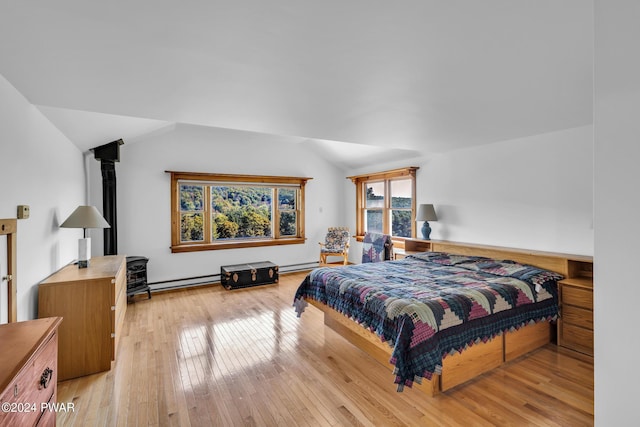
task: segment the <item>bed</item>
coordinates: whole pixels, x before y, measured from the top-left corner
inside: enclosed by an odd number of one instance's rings
[[[335,268],[325,267],[313,270],[298,288],[293,303],[300,316],[308,303],[324,311],[325,324],[393,370],[399,392],[406,386],[417,387],[432,396],[551,342],[552,324],[558,317],[557,281],[567,274],[570,257],[564,255],[443,242],[430,248],[431,252],[417,252],[401,260],[379,263],[353,265]]]

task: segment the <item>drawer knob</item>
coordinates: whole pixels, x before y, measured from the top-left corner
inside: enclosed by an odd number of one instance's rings
[[[46,389],[50,383],[53,376],[53,370],[48,367],[43,371],[43,372],[40,379],[39,385],[39,389]]]

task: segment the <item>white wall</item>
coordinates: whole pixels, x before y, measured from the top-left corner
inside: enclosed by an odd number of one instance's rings
[[[150,282],[178,279],[204,275],[219,274],[221,265],[269,260],[279,265],[286,265],[317,261],[319,252],[318,242],[323,240],[327,227],[341,225],[346,213],[342,205],[345,174],[327,161],[314,155],[304,142],[295,143],[290,139],[247,132],[183,125],[179,125],[165,133],[121,146],[121,161],[116,163],[118,218],[118,254],[147,256],[150,260],[148,273]],[[171,241],[170,226],[170,176],[165,170],[200,172],[313,177],[306,185],[306,244],[220,250],[172,254],[170,250]],[[91,160],[91,202],[101,207],[100,166],[98,161]],[[102,239],[94,237],[94,253],[102,253]]]
[[[77,257],[77,239],[83,236],[79,230],[60,230],[59,225],[84,199],[85,177],[82,153],[64,136],[0,74],[0,181],[2,185],[2,196],[0,206],[0,218],[16,218],[18,204],[30,205],[30,219],[18,220],[17,247],[17,281],[18,291],[17,302],[18,320],[29,320],[37,317],[37,286],[40,281],[59,268]],[[7,319],[6,282],[0,288],[0,321],[4,323]],[[0,270],[2,275],[6,275],[6,237],[0,237]]]
[[[593,224],[592,220],[593,188],[593,126],[575,128],[451,152],[400,164],[379,165],[348,172],[351,175],[397,168],[403,166],[419,166],[417,173],[417,203],[434,203],[438,217],[438,222],[430,222],[433,239],[437,239],[587,255],[593,255]],[[347,206],[355,206],[355,186],[349,182],[347,186]],[[352,252],[351,261],[358,261],[359,245]],[[350,209],[348,215],[355,217],[354,209]]]
[[[418,203],[435,203],[439,220],[432,224],[432,238],[578,254],[593,255],[593,225],[592,221],[593,189],[593,126],[576,128],[452,152],[435,157],[423,164],[418,177]]]
[[[637,53],[640,36],[640,4],[634,0],[595,0],[595,9],[595,214],[596,244],[594,272],[595,370],[595,422],[601,426],[640,426],[640,413],[638,409],[638,385],[640,381],[640,369],[637,362],[640,351],[640,341],[637,291],[640,285],[637,272],[638,252],[636,245],[640,237],[640,222],[638,218],[640,170],[639,166],[640,154],[640,57]]]

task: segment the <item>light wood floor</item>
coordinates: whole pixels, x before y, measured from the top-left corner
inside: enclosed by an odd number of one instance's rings
[[[74,402],[75,412],[58,413],[58,426],[260,426],[403,426],[465,426],[478,425],[593,426],[593,364],[574,358],[550,345],[434,398],[429,398],[412,388],[397,394],[391,372],[323,325],[321,312],[312,306],[298,319],[292,307],[292,296],[306,273],[282,275],[280,284],[233,291],[214,286],[156,294],[149,301],[141,297],[127,307],[125,326],[115,366],[111,371],[59,383],[58,402]]]

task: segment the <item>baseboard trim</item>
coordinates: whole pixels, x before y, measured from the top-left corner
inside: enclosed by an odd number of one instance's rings
[[[152,293],[204,286],[215,286],[220,285],[220,273],[215,274],[206,275],[151,282],[148,283]],[[292,273],[310,270],[319,266],[318,260],[311,262],[292,264],[279,266],[279,273],[281,274]]]

